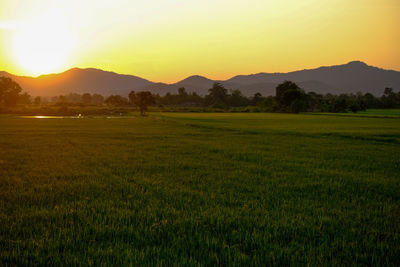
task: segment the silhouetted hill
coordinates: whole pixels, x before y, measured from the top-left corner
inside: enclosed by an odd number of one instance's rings
[[[273,83],[278,84],[286,80],[290,80],[298,83],[301,87],[307,91],[314,91],[320,93],[337,93],[364,92],[369,92],[378,95],[382,94],[385,87],[391,87],[398,90],[400,87],[400,72],[390,70],[386,70],[371,66],[359,61],[354,61],[347,64],[327,67],[322,67],[315,69],[297,71],[286,73],[262,73],[250,75],[238,75],[226,81],[230,83],[242,85],[257,83],[261,86],[266,83],[270,85]]]
[[[286,80],[290,80],[298,83],[300,87],[307,91],[313,91],[319,93],[331,93],[335,94],[355,92],[369,92],[379,96],[383,93],[384,87],[391,87],[396,90],[400,90],[400,71],[386,70],[368,65],[358,60],[342,65],[315,68],[285,73],[263,73],[247,75],[239,75],[225,81],[219,81],[229,89],[238,89],[248,96],[258,92],[264,95],[273,95],[278,84]],[[33,95],[50,96],[65,94],[73,92],[80,93],[88,92],[106,95],[116,94],[127,95],[132,90],[146,90],[163,95],[168,92],[176,93],[179,87],[185,87],[188,92],[196,92],[204,96],[215,81],[201,76],[191,76],[174,84],[156,83],[131,75],[124,75],[92,68],[86,69],[74,68],[62,73],[57,74],[43,75],[36,78],[19,76],[15,76],[6,72],[0,72],[0,75],[12,77],[27,91]]]
[[[10,76],[20,84],[22,88],[33,95],[50,96],[72,93],[82,93],[86,92],[93,93],[97,93],[105,95],[116,94],[127,95],[132,90],[138,90],[153,83],[149,81],[132,75],[124,75],[92,68],[82,69],[78,68],[74,68],[59,74],[42,75],[36,78],[28,77],[16,76],[8,74],[4,76]]]
[[[168,92],[173,93],[177,93],[179,88],[184,87],[188,93],[196,92],[201,95],[204,95],[208,93],[208,89],[211,88],[215,81],[209,79],[198,75],[194,75],[187,78],[183,80],[173,84],[158,83],[154,83],[144,88],[146,90],[148,90],[154,93],[157,93],[162,95]]]
[[[211,88],[215,81],[209,79],[201,76],[195,75],[196,76],[191,76],[181,81],[174,84],[174,86],[178,88],[183,87],[185,87],[188,92],[195,92],[199,94],[203,94],[203,95],[208,93],[208,89]]]

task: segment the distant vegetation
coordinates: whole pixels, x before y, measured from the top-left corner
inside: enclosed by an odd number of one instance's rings
[[[194,92],[189,94],[184,87],[179,88],[177,94],[168,93],[162,96],[158,94],[153,94],[148,91],[135,92],[131,91],[128,97],[117,95],[112,95],[105,97],[99,94],[81,94],[71,93],[50,98],[32,97],[26,93],[22,93],[22,88],[10,78],[0,77],[0,111],[7,112],[13,107],[20,105],[37,107],[49,105],[61,107],[59,111],[63,113],[70,107],[74,106],[129,107],[138,108],[143,116],[149,105],[160,108],[181,107],[193,107],[208,108],[228,111],[238,107],[240,111],[252,112],[283,112],[288,113],[311,112],[326,112],[339,113],[365,111],[367,109],[389,109],[400,108],[400,92],[396,92],[391,88],[385,88],[383,96],[377,97],[369,93],[343,94],[338,95],[326,94],[318,94],[314,92],[305,92],[295,82],[285,81],[277,86],[275,96],[262,96],[259,92],[250,97],[244,96],[240,90],[229,90],[220,83],[215,83],[204,97]]]

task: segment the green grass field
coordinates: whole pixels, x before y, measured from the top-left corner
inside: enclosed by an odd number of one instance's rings
[[[396,116],[400,117],[400,109],[369,109],[365,111],[359,111],[360,114],[368,114],[379,115]]]
[[[307,113],[310,114],[318,115],[335,116],[339,116],[358,117],[362,116],[360,117],[383,118],[389,118],[400,119],[400,109],[369,109],[365,111],[359,111],[356,113],[349,112],[347,113]]]
[[[33,119],[10,116],[0,116],[0,265],[214,265],[369,265],[400,266],[400,120],[387,118],[274,114],[205,114],[153,113],[147,117],[60,119]]]

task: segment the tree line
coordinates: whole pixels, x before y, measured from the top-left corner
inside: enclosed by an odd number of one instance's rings
[[[149,106],[168,107],[174,106],[191,107],[209,107],[222,109],[253,106],[259,108],[259,110],[269,112],[287,112],[296,113],[309,111],[316,112],[355,112],[371,108],[400,108],[400,92],[396,92],[391,88],[386,88],[382,96],[377,97],[369,93],[343,94],[337,95],[329,94],[320,94],[313,92],[306,92],[299,87],[296,83],[289,81],[285,81],[277,86],[275,96],[262,96],[259,92],[250,97],[244,96],[240,90],[229,90],[220,83],[215,83],[208,91],[207,95],[201,96],[194,92],[189,94],[184,87],[180,88],[176,94],[167,93],[163,96],[146,91],[135,92],[131,91],[127,97],[119,95],[112,95],[105,97],[99,94],[92,94],[88,93],[80,94],[73,93],[66,95],[55,96],[49,99],[38,97],[33,98],[28,94],[22,92],[22,88],[14,81],[10,78],[0,77],[0,106],[10,107],[20,104],[26,104],[39,105],[48,103],[52,103],[58,105],[100,105],[123,106],[134,106],[138,108],[143,115]]]

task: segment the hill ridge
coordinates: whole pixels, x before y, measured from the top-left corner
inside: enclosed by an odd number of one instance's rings
[[[60,73],[45,74],[37,77],[21,76],[14,75],[6,71],[0,71],[0,75],[13,78],[29,93],[33,95],[50,96],[72,93],[100,93],[106,95],[117,94],[126,95],[132,90],[138,91],[145,90],[160,94],[171,93],[176,93],[179,87],[185,87],[188,92],[195,92],[202,95],[206,94],[214,82],[219,82],[223,84],[229,89],[239,89],[246,95],[252,95],[257,92],[266,95],[273,95],[277,84],[285,80],[291,80],[297,83],[306,91],[314,91],[318,93],[328,93],[338,94],[342,93],[367,92],[377,95],[381,95],[385,87],[391,87],[396,90],[400,90],[400,71],[388,70],[369,65],[362,61],[356,60],[341,65],[321,66],[316,68],[299,70],[287,72],[278,72],[272,73],[260,72],[255,74],[237,75],[225,80],[213,80],[201,75],[191,75],[180,81],[173,83],[154,82],[140,77],[128,74],[120,74],[113,71],[109,71],[96,68],[83,68],[75,67]]]

